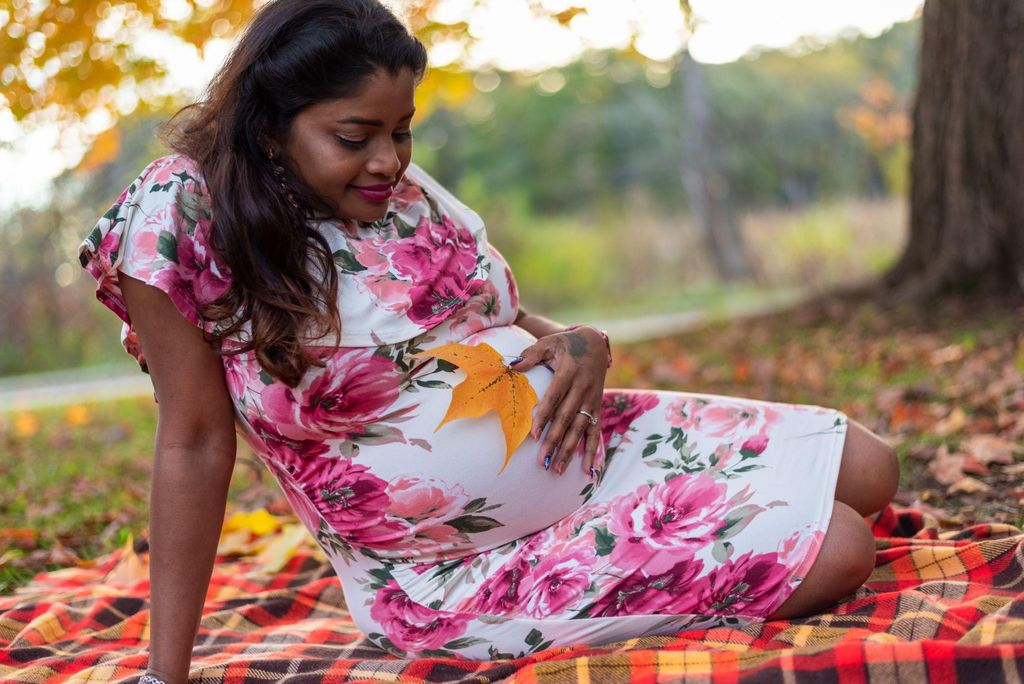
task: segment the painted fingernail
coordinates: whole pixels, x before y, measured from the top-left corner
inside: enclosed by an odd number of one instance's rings
[[[592,480],[594,477],[595,479],[596,473],[595,469],[592,465],[589,470],[589,474]]]
[[[545,470],[549,470],[550,468],[551,463],[552,459],[552,454],[550,451],[545,457],[544,462],[544,466]]]
[[[511,361],[509,363],[510,366],[515,365],[523,361],[525,357],[521,356],[518,356],[520,357],[517,357]]]

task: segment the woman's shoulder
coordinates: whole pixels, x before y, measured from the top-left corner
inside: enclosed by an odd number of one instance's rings
[[[198,163],[190,157],[180,154],[173,153],[159,157],[148,163],[141,172],[133,185],[146,192],[165,192],[173,189],[180,188],[207,193],[207,187]],[[131,190],[131,186],[126,190]]]
[[[392,201],[392,207],[400,212],[418,205],[428,207],[433,217],[449,215],[475,235],[481,234],[484,229],[484,222],[478,214],[462,202],[450,191],[417,164],[410,163],[400,183],[396,186]]]

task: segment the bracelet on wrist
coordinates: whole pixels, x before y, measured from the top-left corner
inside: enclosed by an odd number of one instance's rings
[[[607,368],[611,367],[613,361],[610,344],[610,340],[608,334],[605,330],[594,328],[596,330],[600,333],[605,343],[607,354]],[[575,324],[568,327],[562,332],[568,332],[584,326],[584,324]],[[593,327],[592,325],[587,327]]]
[[[146,673],[139,679],[139,684],[167,684],[164,680],[148,673]]]

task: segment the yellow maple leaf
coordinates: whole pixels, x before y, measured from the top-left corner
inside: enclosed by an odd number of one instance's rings
[[[465,379],[454,387],[447,413],[435,429],[435,432],[448,422],[459,418],[482,416],[493,410],[500,419],[506,443],[506,456],[499,473],[503,472],[516,448],[524,441],[529,432],[532,421],[531,411],[538,402],[538,397],[524,374],[506,365],[501,355],[492,347],[485,343],[473,346],[459,343],[453,343],[416,353],[415,357],[430,356],[446,360],[460,368],[466,375]]]

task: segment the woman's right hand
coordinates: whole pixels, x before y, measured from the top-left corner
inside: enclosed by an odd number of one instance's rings
[[[235,456],[236,445],[232,402],[227,390],[221,358],[203,339],[202,331],[181,315],[165,293],[119,272],[119,282],[158,398],[158,421],[151,488],[149,536],[151,596],[149,671],[169,684],[186,684],[188,677],[190,658],[215,558]]]

